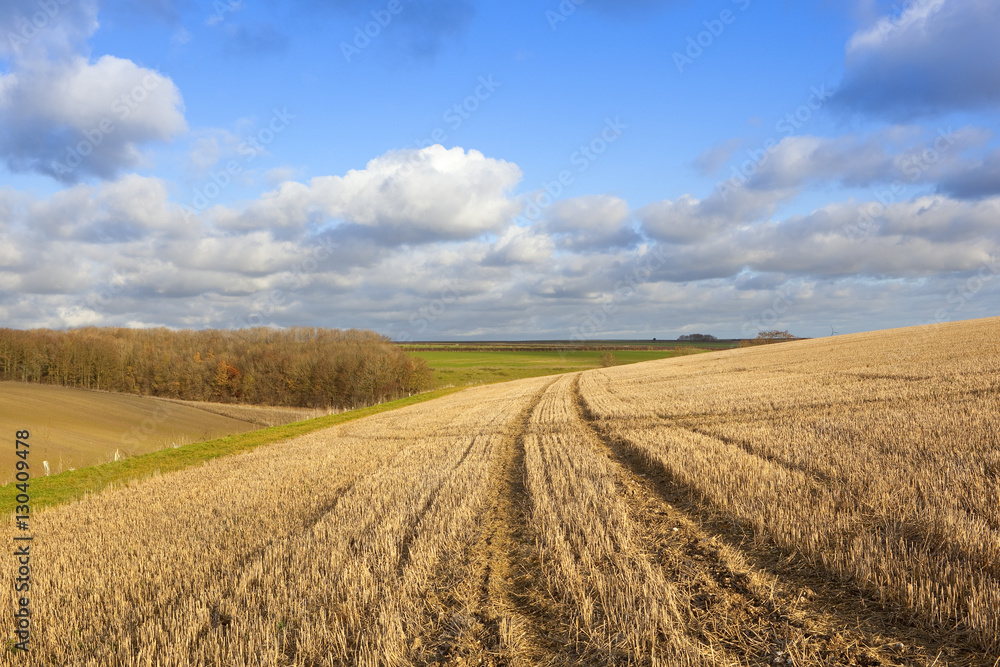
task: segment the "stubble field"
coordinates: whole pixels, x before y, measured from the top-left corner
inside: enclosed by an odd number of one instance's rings
[[[1000,318],[719,352],[481,387],[117,488],[33,517],[32,649],[28,657],[3,652],[3,664],[70,665],[986,665],[1000,660]],[[13,591],[13,567],[0,568],[0,591]],[[4,521],[3,538],[11,544],[11,521]]]

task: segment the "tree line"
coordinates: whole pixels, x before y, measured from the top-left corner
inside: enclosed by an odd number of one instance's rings
[[[429,387],[433,379],[425,361],[406,354],[387,338],[372,331],[299,327],[282,330],[259,328],[236,330],[189,330],[106,328],[84,328],[66,331],[0,329],[0,379],[191,400],[287,406],[351,408],[391,400]]]
[[[799,339],[787,330],[783,331],[775,330],[762,331],[753,339],[740,340],[740,347],[748,347],[790,341]]]
[[[713,342],[719,340],[714,335],[696,333],[692,334],[680,335],[677,340],[680,341],[709,342]]]

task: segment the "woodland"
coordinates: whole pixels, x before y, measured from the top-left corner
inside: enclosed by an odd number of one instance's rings
[[[84,328],[65,331],[0,329],[0,380],[30,382],[142,395],[204,401],[302,407],[353,408],[405,396],[429,387],[433,379],[425,362],[402,351],[387,338],[371,331],[297,327],[288,329],[189,330],[110,328]]]

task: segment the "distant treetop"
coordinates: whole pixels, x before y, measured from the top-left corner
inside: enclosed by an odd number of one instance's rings
[[[769,331],[760,331],[755,339],[743,340],[739,343],[741,347],[744,347],[788,341],[795,340],[798,338],[788,331],[769,330]]]
[[[714,335],[695,333],[697,334],[693,334],[681,335],[678,339],[678,341],[707,342],[716,341],[717,339]]]

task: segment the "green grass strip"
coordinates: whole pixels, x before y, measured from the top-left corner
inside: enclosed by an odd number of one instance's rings
[[[179,447],[166,449],[117,461],[60,473],[46,477],[33,477],[30,481],[30,504],[32,511],[73,501],[87,494],[96,493],[111,485],[188,468],[216,458],[251,450],[261,446],[296,437],[346,422],[420,403],[460,391],[462,387],[450,387],[415,395],[369,407],[220,438]],[[15,482],[2,486],[3,493],[0,497],[0,514],[14,513],[18,491]]]

